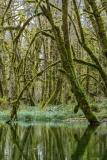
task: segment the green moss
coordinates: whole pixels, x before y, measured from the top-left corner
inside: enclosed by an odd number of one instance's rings
[[[0,98],[0,102],[3,103],[7,103],[7,100],[4,98]]]

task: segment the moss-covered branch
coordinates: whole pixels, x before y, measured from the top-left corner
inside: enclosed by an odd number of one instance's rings
[[[74,7],[76,14],[78,22],[80,32],[82,41],[84,44],[85,40],[83,29],[81,24],[79,12],[77,6],[76,2],[77,1],[73,0]]]
[[[88,77],[90,77],[94,79],[98,84],[99,82],[96,78],[89,74],[85,74],[81,76],[86,76],[82,79],[81,83]]]
[[[56,87],[49,99],[45,105],[44,108],[48,106],[50,104],[54,104],[55,101],[57,97],[61,87],[62,83],[62,79],[60,78],[58,78],[57,82]]]
[[[36,74],[32,79],[28,82],[27,83],[22,90],[15,101],[11,102],[13,105],[13,103],[17,103],[20,99],[23,93],[26,89],[31,83],[32,81],[33,83],[33,80],[37,77],[42,75],[43,73],[44,72],[51,67],[55,66],[56,64],[60,63],[60,60],[57,61],[47,67],[43,70],[37,73]]]
[[[92,49],[90,44],[89,43],[88,41],[87,43],[86,36],[85,38],[84,33],[80,19],[80,16],[78,10],[77,5],[75,0],[73,0],[73,2],[75,10],[77,17],[77,21],[80,29],[80,33],[82,42],[81,43],[79,39],[78,40],[78,41],[80,44],[89,55],[95,64],[97,68],[97,69],[99,72],[104,82],[106,89],[107,87],[107,76],[102,67],[98,59],[94,53]],[[78,37],[77,35],[77,38],[80,38]]]
[[[74,68],[72,61],[72,57],[69,56],[70,53],[71,56],[71,49],[69,53],[68,51],[68,49],[64,40],[67,39],[64,36],[65,32],[64,34],[61,33],[61,29],[57,26],[55,25],[52,14],[49,9],[50,9],[49,6],[49,2],[48,0],[46,1],[47,5],[47,9],[45,6],[41,6],[41,8],[44,14],[49,21],[51,25],[53,31],[57,46],[58,50],[60,54],[62,65],[64,69],[68,73],[67,76],[67,77],[70,82],[71,83],[73,92],[76,97],[79,107],[81,108],[87,119],[90,123],[91,124],[98,123],[99,125],[99,120],[97,118],[93,113],[91,110],[87,99],[86,96],[81,88],[79,83],[76,77],[75,71]],[[63,13],[65,12],[66,16],[68,12],[68,9],[67,0],[62,0],[62,1],[65,5],[66,9],[64,11],[64,5],[63,8]],[[62,19],[64,20],[63,17]]]
[[[14,38],[13,43],[17,42],[16,43],[17,43],[18,39],[19,39],[22,33],[25,28],[29,23],[36,15],[31,16],[29,19],[28,18],[21,28],[18,33],[16,37]]]
[[[70,50],[70,46],[69,35],[68,22],[68,1],[66,0],[62,0],[62,28],[64,39],[66,49],[69,55]]]
[[[15,100],[10,103],[12,105],[12,109],[11,114],[9,121],[6,122],[9,123],[10,123],[15,116],[15,119],[17,119],[17,111],[19,107],[19,101],[22,96],[24,92],[27,88],[28,86],[29,88],[29,86],[33,81],[35,78],[41,76],[43,73],[44,72],[51,67],[55,66],[56,64],[60,63],[60,60],[57,61],[47,67],[43,70],[37,73],[35,73],[35,76],[29,81],[28,81],[24,87],[16,98]]]
[[[87,62],[83,60],[78,59],[74,59],[72,60],[78,63],[92,67],[98,70],[98,67],[94,64]]]
[[[26,2],[31,3],[35,3],[35,0],[23,0]]]
[[[34,13],[36,13],[42,1],[43,0],[38,0],[35,8]]]
[[[9,9],[11,5],[12,1],[13,0],[9,0],[9,2],[5,11],[2,17],[1,26],[3,26],[5,16]]]
[[[100,39],[101,44],[103,51],[104,54],[107,58],[107,40],[106,31],[103,19],[100,14],[100,10],[98,9],[97,2],[94,0],[86,0],[90,5],[92,9],[94,18],[95,18],[97,26],[98,26],[98,32]]]
[[[51,34],[47,32],[42,30],[41,33],[47,37],[53,38],[51,39],[54,40],[55,40],[54,36]]]
[[[3,27],[5,31],[6,30],[19,30],[21,28],[20,25],[16,26],[8,25],[10,26],[5,26]]]
[[[49,68],[54,66],[59,63],[61,63],[61,60],[59,60],[55,62],[46,67],[46,68],[38,73],[37,72],[37,76],[41,76],[43,73],[44,72],[49,69]]]

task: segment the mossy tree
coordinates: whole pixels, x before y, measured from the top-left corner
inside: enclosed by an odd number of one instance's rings
[[[81,23],[81,19],[79,13],[76,2],[77,1],[73,0],[73,3],[77,19],[77,22],[79,26],[79,32],[81,36],[81,41],[80,39],[77,30],[76,32],[78,39],[78,40],[80,44],[88,54],[94,63],[90,63],[80,60],[80,61],[76,59],[74,60],[77,61],[79,63],[81,63],[85,65],[87,65],[96,69],[97,69],[100,74],[101,77],[104,83],[105,87],[105,88],[104,92],[107,97],[107,75],[103,67],[102,68],[102,63],[101,65],[100,61],[95,54],[94,50],[93,52],[93,48],[92,46],[89,42],[89,38],[88,40],[86,35],[85,37],[85,34],[84,29]],[[95,28],[95,21],[92,21],[92,23],[94,26]],[[98,31],[96,27],[96,31],[98,34]],[[102,49],[103,51],[103,46]],[[98,35],[97,37],[99,37]],[[101,37],[100,38],[101,40]]]
[[[5,85],[10,93],[6,96],[12,98],[10,103],[13,108],[10,121],[17,114],[17,110],[19,106],[20,99],[26,99],[28,105],[34,105],[36,104],[31,102],[42,102],[43,106],[49,104],[55,104],[56,100],[62,103],[64,101],[68,99],[65,97],[71,94],[71,88],[77,100],[77,105],[74,111],[77,112],[80,107],[84,113],[89,122],[92,123],[99,122],[98,120],[91,111],[88,100],[87,96],[85,92],[89,93],[90,89],[90,82],[96,82],[99,86],[103,85],[105,95],[107,95],[107,76],[105,70],[107,65],[104,65],[105,57],[106,44],[104,45],[101,35],[105,38],[106,31],[104,29],[105,22],[102,18],[102,10],[101,13],[97,5],[95,6],[95,0],[93,4],[87,0],[81,1],[83,8],[74,0],[72,0],[72,3],[66,0],[58,1],[54,0],[55,3],[53,4],[47,0],[43,1],[25,0],[26,3],[22,5],[25,9],[21,9],[20,4],[9,0],[8,3],[4,4],[3,15],[1,18],[1,26],[3,38],[3,45],[2,47],[4,56],[0,59],[1,64],[0,69],[2,72],[2,76],[0,80],[0,96],[3,97],[5,92]],[[100,17],[103,28],[100,32],[104,32],[99,34],[100,26],[96,17],[96,13],[95,8],[97,6],[97,10]],[[85,24],[85,19],[91,23],[90,25]],[[87,9],[87,5],[90,9],[88,13]],[[95,92],[96,88],[92,88],[93,92]],[[60,80],[62,86],[58,85]],[[97,55],[97,50],[101,54]],[[95,74],[92,76],[93,73],[97,73],[97,75]],[[9,34],[8,38],[5,37]],[[104,61],[100,60],[104,58]],[[93,71],[89,68],[93,68]],[[69,90],[66,90],[68,86]],[[87,19],[87,15],[89,16]],[[59,81],[59,77],[61,78]],[[39,78],[37,77],[42,76]]]
[[[89,103],[86,96],[84,92],[80,86],[79,82],[76,76],[73,63],[72,55],[69,38],[68,21],[68,1],[66,0],[62,0],[62,28],[58,27],[60,26],[55,25],[52,14],[49,2],[48,0],[46,1],[47,7],[43,6],[45,5],[41,5],[41,8],[44,14],[49,21],[51,25],[52,29],[57,45],[58,50],[60,54],[62,64],[62,68],[59,70],[61,71],[66,74],[66,75],[70,82],[72,87],[72,90],[74,94],[76,97],[78,103],[78,107],[76,108],[80,107],[84,113],[87,119],[91,124],[98,123],[99,123],[99,121],[96,117],[92,112],[90,108]]]

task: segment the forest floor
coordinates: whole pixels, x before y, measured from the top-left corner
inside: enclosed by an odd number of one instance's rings
[[[49,106],[43,109],[41,109],[41,107],[39,105],[34,107],[28,106],[20,106],[20,109],[18,111],[18,120],[23,121],[56,121],[70,121],[74,122],[81,121],[86,121],[85,117],[82,111],[80,110],[79,109],[78,113],[74,114],[73,109],[74,111],[75,104],[74,102],[74,104],[70,105],[72,104],[65,105]],[[105,103],[93,103],[90,105],[93,111],[100,120],[107,120],[107,103],[103,102]],[[4,110],[3,106],[1,109],[0,107],[0,120],[8,120],[10,115],[10,111],[12,111],[8,108],[5,108]]]

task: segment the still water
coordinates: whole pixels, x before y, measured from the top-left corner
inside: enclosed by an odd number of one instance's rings
[[[23,123],[14,124],[10,125],[6,124],[5,125],[0,127],[0,160],[107,160],[107,124],[102,124],[101,126],[95,127],[91,127],[86,123],[39,123],[35,122],[35,123]]]

